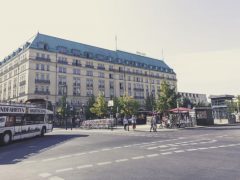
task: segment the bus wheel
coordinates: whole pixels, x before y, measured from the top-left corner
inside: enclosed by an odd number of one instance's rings
[[[11,143],[12,139],[11,133],[9,132],[5,132],[2,137],[2,141],[4,145],[9,144]]]
[[[41,137],[42,135],[43,137],[46,132],[46,128],[44,127],[42,127],[41,133]]]

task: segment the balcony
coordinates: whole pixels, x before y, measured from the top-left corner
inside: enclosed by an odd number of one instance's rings
[[[58,84],[59,85],[64,86],[68,85],[66,84],[68,83],[59,81]]]
[[[90,68],[94,69],[94,67],[95,66],[86,64],[85,66],[86,68]]]
[[[26,84],[26,81],[25,80],[20,82],[20,86],[22,86]]]
[[[105,70],[105,67],[99,66],[96,68],[100,70]]]
[[[76,92],[73,92],[73,96],[81,96],[81,94]]]
[[[68,63],[69,62],[65,61],[58,60],[58,63],[61,64],[68,65]]]
[[[38,57],[38,55],[35,59],[39,61],[51,62],[51,59],[50,58]]]
[[[82,67],[82,64],[80,63],[72,62],[72,65],[75,66]]]
[[[50,91],[43,91],[35,90],[34,94],[35,92],[35,94],[44,95],[50,95]]]
[[[35,83],[48,84],[50,84],[50,80],[39,79],[35,79]],[[21,82],[20,81],[20,83],[21,83]]]
[[[134,96],[134,99],[144,99],[144,96]]]
[[[142,88],[134,88],[134,91],[139,91],[143,92],[145,90]]]

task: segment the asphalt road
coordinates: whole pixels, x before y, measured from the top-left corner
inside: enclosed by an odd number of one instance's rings
[[[217,127],[161,131],[154,133],[144,131],[129,132],[121,130],[82,130],[78,129],[70,130],[65,130],[57,129],[43,137],[34,138],[22,141],[15,142],[9,146],[0,147],[0,179],[7,180],[25,179],[32,180],[100,180],[125,180],[134,179],[149,180],[207,180],[240,180],[240,126],[222,126]]]

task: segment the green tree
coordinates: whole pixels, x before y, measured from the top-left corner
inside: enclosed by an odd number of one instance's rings
[[[190,107],[188,106],[193,107],[194,104],[193,104],[189,98],[185,97],[184,97],[181,102],[180,105],[182,107],[188,108]]]
[[[137,102],[134,98],[133,100],[133,97],[127,95],[123,95],[125,96],[119,97],[120,113],[121,115],[126,116],[124,115],[129,116],[137,113],[138,110],[140,105],[139,106],[138,100]]]
[[[154,97],[155,96],[149,95],[147,95],[147,98],[145,100],[145,109],[148,111],[153,111],[156,107],[156,101]]]
[[[88,100],[85,108],[85,113],[86,119],[92,119],[96,118],[96,115],[90,111],[90,108],[94,106],[93,105],[95,102],[95,96],[92,95]]]
[[[170,88],[170,85],[165,81],[163,81],[160,88],[160,93],[158,94],[158,98],[156,102],[156,107],[157,111],[163,113],[170,109],[178,107],[177,106],[177,102],[178,96],[174,88]]]
[[[97,117],[102,118],[107,115],[107,103],[104,96],[101,93],[97,98],[94,104],[93,103],[93,107],[90,108],[90,111],[95,114],[96,114]]]

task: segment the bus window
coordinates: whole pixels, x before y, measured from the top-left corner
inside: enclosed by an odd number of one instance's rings
[[[23,125],[23,119],[22,121],[23,117],[21,116],[16,116],[15,122],[15,126],[19,126]]]
[[[6,116],[1,116],[0,119],[0,127],[5,127],[6,120]]]
[[[15,122],[15,117],[13,116],[9,116],[6,121],[5,126],[8,127],[14,126]]]

